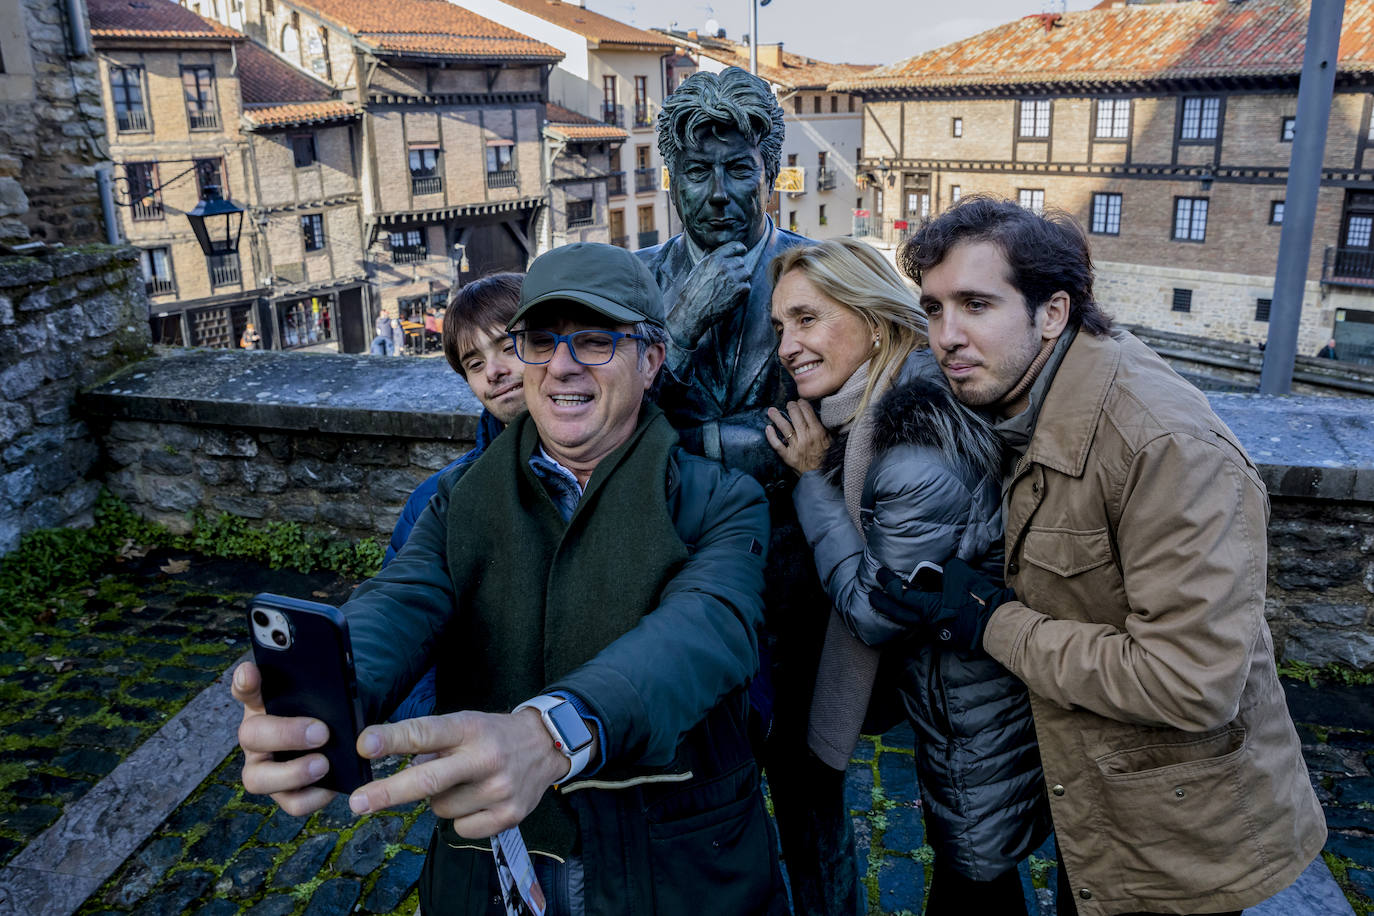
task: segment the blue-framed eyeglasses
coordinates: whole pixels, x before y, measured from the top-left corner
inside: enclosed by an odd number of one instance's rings
[[[625,339],[640,341],[644,340],[643,335],[596,329],[584,329],[564,335],[545,330],[523,330],[508,332],[515,345],[517,358],[529,365],[543,365],[551,361],[559,343],[565,343],[574,361],[584,366],[593,367],[606,364],[613,359],[618,343]]]

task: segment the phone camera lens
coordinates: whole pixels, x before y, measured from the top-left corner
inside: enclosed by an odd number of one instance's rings
[[[266,627],[269,623],[269,618],[263,611],[257,610],[252,615],[254,623],[260,627]]]
[[[273,630],[271,633],[271,638],[278,646],[285,647],[287,643],[287,636],[285,632],[281,630]]]

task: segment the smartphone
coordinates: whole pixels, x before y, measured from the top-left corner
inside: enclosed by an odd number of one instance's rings
[[[307,716],[322,720],[329,729],[329,741],[319,750],[329,761],[329,771],[315,784],[347,794],[372,780],[370,762],[356,753],[356,740],[363,727],[362,706],[359,698],[346,620],[337,607],[267,593],[255,595],[250,604],[249,617],[254,659],[261,674],[263,700],[268,714],[288,717]],[[277,752],[276,759],[284,760],[302,756],[306,751]]]
[[[941,592],[943,588],[943,570],[940,565],[927,561],[920,561],[908,580],[908,584],[923,591],[934,592]]]

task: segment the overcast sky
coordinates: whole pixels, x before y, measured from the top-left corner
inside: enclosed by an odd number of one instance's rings
[[[786,50],[828,61],[885,64],[961,39],[1019,17],[1048,11],[1079,10],[1094,6],[1098,0],[961,0],[938,4],[921,0],[774,0],[759,10],[759,41],[767,43],[782,41]],[[750,0],[584,0],[587,8],[643,28],[669,27],[702,29],[709,18],[715,20],[731,39],[740,39],[748,32]],[[940,13],[939,8],[959,6],[959,12]]]

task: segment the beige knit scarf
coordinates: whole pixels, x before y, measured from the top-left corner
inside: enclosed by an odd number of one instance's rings
[[[808,726],[808,745],[821,761],[834,769],[845,770],[856,746],[876,678],[881,653],[852,634],[837,611],[832,607],[818,669]],[[819,420],[833,435],[848,430],[842,469],[842,488],[847,512],[861,535],[860,508],[866,476],[874,455],[872,407],[889,386],[899,363],[891,366],[875,386],[868,408],[856,416],[868,379],[871,361],[864,363],[836,393],[820,400]]]

